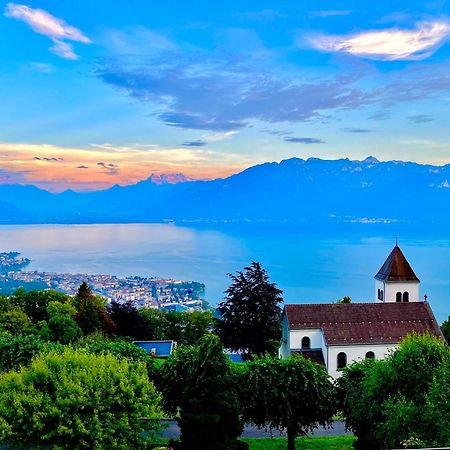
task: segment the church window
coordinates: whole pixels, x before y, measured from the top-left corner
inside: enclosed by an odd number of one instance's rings
[[[310,349],[311,347],[311,343],[310,338],[305,336],[305,337],[302,338],[301,344],[301,348],[304,349]]]
[[[409,291],[408,293],[407,291],[403,293],[403,302],[409,302]]]
[[[347,357],[346,353],[342,352],[339,352],[337,356],[337,369],[341,369],[346,367],[347,363]]]
[[[366,359],[375,359],[375,355],[373,351],[368,351],[365,356]]]
[[[380,290],[380,300],[383,300],[384,298],[384,294],[383,290]]]
[[[378,290],[378,294],[377,297],[380,301],[381,299],[381,297],[380,292],[381,292],[379,288]]]
[[[401,302],[402,300],[402,294],[401,292],[397,292],[396,295],[396,302]]]

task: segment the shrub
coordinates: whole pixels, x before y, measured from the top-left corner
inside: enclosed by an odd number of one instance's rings
[[[182,448],[186,450],[228,450],[236,448],[240,445],[237,440],[242,431],[243,426],[239,418],[239,405],[236,390],[236,386],[229,361],[223,353],[223,348],[218,337],[213,335],[206,335],[200,339],[198,346],[182,346],[172,355],[160,369],[159,387],[163,395],[163,404],[167,412],[174,415],[179,414],[177,421],[180,427]]]
[[[74,448],[95,449],[113,448],[118,449],[141,448],[144,444],[143,431],[154,431],[156,425],[146,427],[141,418],[157,416],[159,398],[147,377],[146,370],[142,363],[131,364],[125,359],[120,361],[110,354],[102,355],[94,355],[67,347],[61,354],[54,351],[36,357],[29,367],[0,375],[0,435],[3,442],[14,447],[43,449],[51,448],[70,449]]]

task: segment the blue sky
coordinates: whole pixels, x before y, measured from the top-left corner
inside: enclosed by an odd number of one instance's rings
[[[450,107],[450,6],[445,2],[385,1],[369,2],[347,1],[254,1],[240,2],[104,0],[70,2],[33,0],[29,3],[2,3],[0,21],[1,93],[0,126],[0,182],[33,183],[51,190],[92,189],[135,182],[153,173],[182,172],[197,179],[223,176],[261,162],[276,161],[294,156],[361,159],[371,154],[382,160],[397,159],[437,164],[450,163],[450,132],[448,122]]]

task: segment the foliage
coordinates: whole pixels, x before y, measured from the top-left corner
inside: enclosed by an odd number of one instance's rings
[[[168,413],[174,415],[179,413],[178,423],[180,428],[182,448],[186,450],[229,450],[238,446],[237,439],[243,428],[239,418],[239,405],[230,363],[223,353],[223,348],[217,336],[211,335],[204,335],[196,346],[181,347],[169,357],[165,364],[161,367],[158,385],[163,395],[163,406]]]
[[[329,378],[325,368],[300,356],[295,356],[285,359],[271,357],[260,358],[246,364],[241,370],[238,384],[240,388],[244,419],[262,428],[267,427],[281,429],[287,429],[288,437],[288,449],[294,449],[295,436],[299,435],[303,436],[317,426],[321,425],[325,426],[331,423],[336,406],[334,387]]]
[[[353,301],[351,301],[351,297],[347,296],[345,296],[341,299],[339,299],[337,303],[340,304],[349,304]]]
[[[146,325],[143,317],[139,313],[137,309],[131,301],[124,303],[120,303],[113,301],[108,308],[109,316],[116,326],[116,334],[119,336],[129,336],[136,340],[142,340],[146,338]]]
[[[434,446],[445,446],[450,444],[450,349],[440,340],[429,335],[411,335],[404,340],[398,349],[383,361],[366,361],[354,364],[345,370],[338,382],[342,406],[346,419],[347,426],[353,430],[357,436],[356,449],[380,449],[398,447],[404,442],[415,440],[419,445]]]
[[[13,336],[9,333],[5,333],[0,333],[0,372],[3,372],[13,370],[17,370],[22,366],[28,365],[35,356],[42,352],[48,351],[55,348],[63,348],[56,345],[48,344],[35,336],[31,335],[25,335]]]
[[[131,365],[124,359],[120,361],[111,355],[94,355],[67,347],[62,353],[52,352],[39,356],[26,368],[22,368],[20,372],[11,372],[0,375],[0,437],[2,442],[7,443],[14,448],[34,448],[38,449],[51,448],[70,449],[75,448],[96,449],[111,448],[120,449],[139,448],[143,447],[143,431],[152,431],[151,424],[144,424],[141,417],[155,417],[159,398],[148,379],[144,365],[139,363]]]
[[[13,304],[21,308],[32,322],[36,324],[42,321],[47,321],[49,317],[47,309],[50,303],[53,302],[65,303],[69,300],[69,296],[63,293],[52,290],[46,290],[30,291],[28,292],[21,288],[18,288],[10,299]]]
[[[146,339],[155,340],[165,340],[167,339],[176,341],[180,345],[193,345],[197,343],[202,336],[206,334],[212,329],[215,322],[213,314],[209,311],[192,311],[187,312],[169,311],[164,311],[145,308],[138,311],[144,320],[146,328]]]
[[[94,295],[85,281],[80,286],[73,300],[73,303],[77,311],[75,319],[81,329],[85,335],[98,331],[102,331],[108,334],[112,334],[115,330],[116,326],[112,319],[108,316],[106,309],[106,301],[101,297]]]
[[[449,315],[448,319],[443,322],[441,326],[441,330],[448,345],[449,344],[450,346],[450,317]]]
[[[219,306],[217,310],[220,315],[216,328],[216,332],[220,336],[225,347],[234,351],[242,351],[246,359],[251,359],[253,355],[276,354],[281,336],[281,309],[279,305],[282,301],[281,292],[274,283],[270,283],[267,272],[263,269],[260,263],[252,262],[243,272],[239,272],[235,275],[229,274],[233,284],[226,290],[226,298]]]
[[[72,318],[76,313],[76,309],[69,303],[62,303],[54,301],[56,302],[50,302],[47,310],[49,317],[48,323],[44,324],[40,332],[40,336],[45,340],[53,342],[59,342],[63,344],[69,344],[79,337],[82,333],[76,322]]]

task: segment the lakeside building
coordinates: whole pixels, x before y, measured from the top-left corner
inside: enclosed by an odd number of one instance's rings
[[[340,370],[352,362],[366,358],[384,358],[391,350],[395,348],[406,335],[412,333],[430,333],[443,339],[442,334],[429,304],[425,299],[421,301],[419,292],[420,282],[397,243],[375,277],[375,302],[365,303],[311,304],[289,304],[285,306],[282,319],[282,340],[279,352],[280,356],[284,358],[297,353],[324,365],[331,376],[335,378],[340,377]]]

